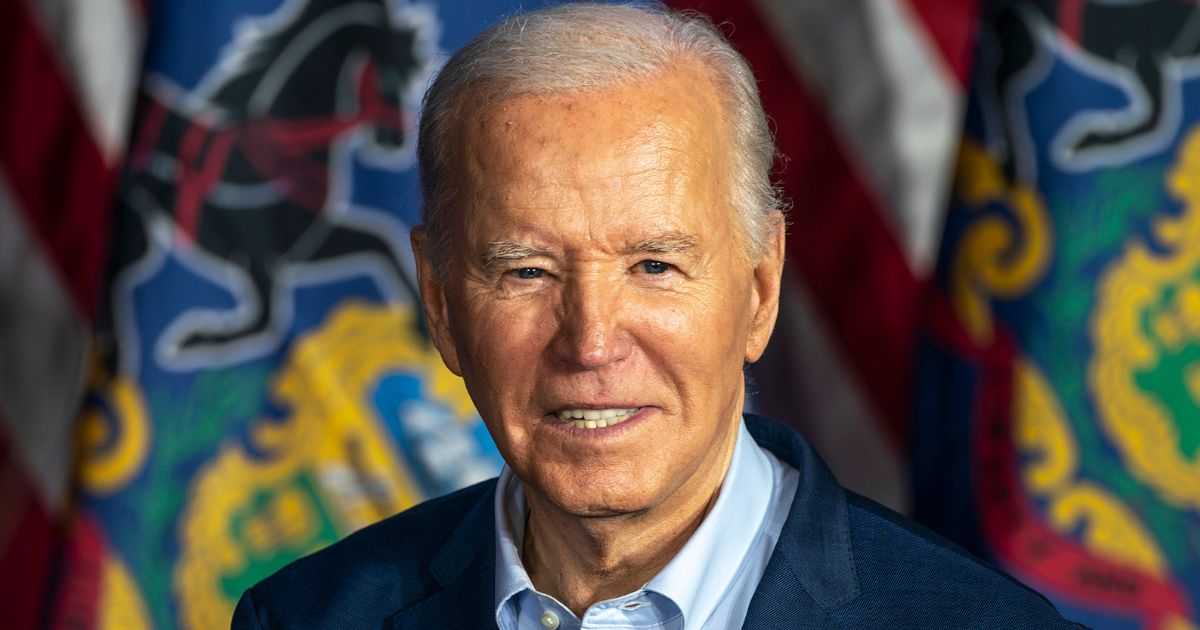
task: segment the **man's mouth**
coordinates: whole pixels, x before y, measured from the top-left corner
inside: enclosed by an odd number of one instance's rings
[[[633,417],[641,408],[585,409],[565,409],[556,412],[557,417],[562,421],[580,429],[594,429],[610,427],[621,423]]]

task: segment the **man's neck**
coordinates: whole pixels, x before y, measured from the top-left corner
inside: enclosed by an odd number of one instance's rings
[[[715,502],[732,456],[732,440],[722,466],[711,468],[712,472],[663,503],[643,512],[606,517],[580,517],[563,512],[526,487],[525,494],[529,510],[521,556],[530,580],[538,591],[554,597],[579,617],[592,604],[636,591],[661,571],[691,537]]]

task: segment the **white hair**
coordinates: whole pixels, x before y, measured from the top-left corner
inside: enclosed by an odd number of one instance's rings
[[[709,70],[730,124],[732,175],[731,204],[739,214],[745,251],[753,261],[762,258],[777,220],[776,210],[785,210],[778,190],[769,179],[776,151],[751,69],[706,16],[688,12],[674,12],[658,5],[632,4],[571,3],[512,16],[488,28],[450,58],[425,95],[418,137],[418,158],[431,265],[440,274],[444,272],[450,250],[451,231],[446,211],[454,196],[453,180],[444,173],[450,127],[469,113],[460,107],[467,98],[483,98],[485,103],[523,95],[560,94],[608,88],[652,78],[684,60],[697,60]]]

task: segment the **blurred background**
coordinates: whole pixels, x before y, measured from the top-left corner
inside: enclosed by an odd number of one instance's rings
[[[463,0],[8,0],[0,4],[0,622],[6,628],[223,628],[241,591],[288,562],[412,504],[494,475],[502,464],[460,382],[446,371],[418,325],[408,231],[420,218],[413,150],[422,92],[447,56],[498,17],[542,2]],[[752,408],[803,429],[847,486],[916,518],[1045,594],[1069,617],[1101,629],[1196,629],[1200,605],[1200,6],[1192,0],[671,0],[717,21],[754,68],[782,153],[775,176],[793,204],[783,310],[768,356],[750,369]]]

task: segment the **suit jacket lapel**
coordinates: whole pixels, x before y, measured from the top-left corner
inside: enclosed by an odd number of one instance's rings
[[[396,612],[386,622],[384,627],[398,630],[415,630],[440,627],[455,628],[495,628],[494,606],[495,578],[495,526],[493,510],[495,493],[494,484],[492,489],[484,494],[458,525],[431,562],[430,567],[435,579],[442,588]]]
[[[792,627],[821,627],[833,624],[828,611],[858,597],[860,592],[849,529],[848,508],[844,491],[813,449],[790,430],[748,415],[747,426],[756,441],[799,471],[800,482],[778,541],[750,604],[744,628],[775,628],[784,620]]]
[[[494,579],[494,557],[485,560],[486,554],[480,554],[475,561],[456,579],[437,592],[392,616],[385,626],[394,630],[427,630],[431,628],[495,628],[495,619],[493,605]]]

